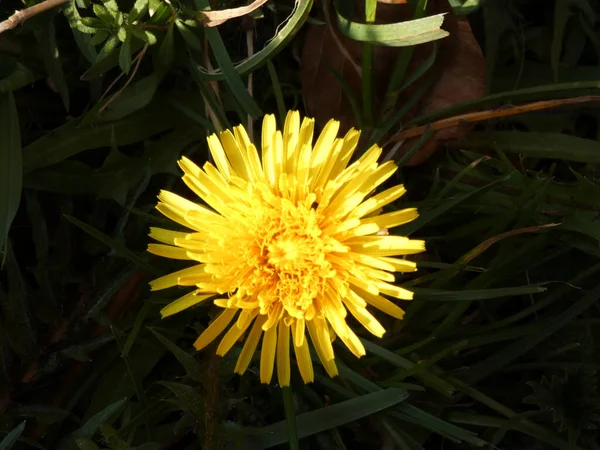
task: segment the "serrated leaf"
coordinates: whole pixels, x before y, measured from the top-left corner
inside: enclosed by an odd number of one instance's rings
[[[81,31],[90,34],[96,33],[98,29],[109,29],[112,27],[106,24],[105,22],[97,18],[89,17],[84,17],[79,20],[84,27],[78,27]],[[85,31],[90,30],[92,31]]]
[[[50,77],[60,94],[65,108],[68,112],[70,101],[69,91],[60,59],[60,55],[56,40],[56,34],[53,17],[49,17],[47,21],[41,26],[36,29],[34,33],[41,49],[44,63]]]
[[[131,44],[131,39],[126,39],[121,47],[119,57],[119,65],[125,74],[128,74],[131,68],[132,59]]]
[[[146,77],[132,84],[123,90],[119,97],[108,106],[102,116],[104,120],[111,121],[118,120],[143,108],[151,102],[157,89],[159,80],[156,73],[152,73]]]
[[[129,14],[128,19],[128,23],[131,24],[145,16],[148,11],[149,5],[149,0],[136,0],[136,1]]]
[[[23,421],[6,436],[0,443],[0,450],[10,450],[18,440],[22,434],[25,428],[26,422],[27,421]]]
[[[123,43],[126,42],[127,36],[127,32],[125,28],[124,27],[120,27],[117,32],[117,36],[119,40]]]
[[[96,31],[96,29],[90,26],[84,24],[77,8],[76,2],[68,2],[63,11],[63,13],[67,19],[72,30],[77,30],[80,32],[87,34],[94,34]]]
[[[205,399],[192,387],[181,383],[161,381],[157,383],[166,387],[174,393],[177,398],[175,402],[181,409],[191,415],[191,416],[197,425],[204,423],[205,411]]]
[[[122,439],[120,437],[115,429],[109,425],[100,425],[100,430],[107,444],[110,446],[111,450],[131,450],[131,447]]]
[[[111,146],[113,133],[116,139],[116,145],[120,146],[136,143],[162,132],[173,128],[178,119],[177,115],[159,103],[147,107],[117,122],[96,124],[82,126],[76,121],[70,122],[37,140],[23,149],[23,169],[25,173],[57,163],[86,150]]]
[[[20,128],[17,109],[12,92],[0,96],[0,254],[3,252],[10,227],[15,216],[20,202],[22,186],[23,170]]]
[[[116,0],[103,0],[103,3],[108,12],[116,19],[117,15],[118,15],[119,11],[118,5]]]
[[[100,447],[94,443],[91,439],[85,438],[76,438],[75,442],[79,450],[100,450]]]
[[[192,379],[199,382],[203,380],[203,368],[193,355],[191,355],[183,350],[174,343],[150,327],[150,330],[161,342],[176,358],[184,368],[188,376]]]
[[[159,271],[153,267],[143,259],[130,250],[124,245],[93,227],[71,216],[65,215],[65,218],[91,236],[111,248],[111,249],[116,256],[121,257],[155,274],[159,273]]]
[[[94,46],[96,46],[102,44],[111,34],[109,31],[105,30],[98,30],[90,40],[89,43]]]
[[[157,39],[153,33],[147,30],[142,29],[134,27],[130,27],[129,30],[130,33],[142,41],[150,45],[154,45],[157,41]]]
[[[105,6],[98,4],[93,4],[93,11],[96,16],[106,24],[111,26],[115,24],[116,20],[116,16],[114,16],[109,12]]]
[[[71,438],[91,438],[98,430],[101,424],[107,423],[117,412],[119,412],[126,402],[128,398],[124,398],[111,404],[96,414],[92,416],[78,429],[71,434]]]
[[[99,53],[97,59],[98,61],[103,59],[105,58],[114,52],[118,46],[119,46],[120,42],[117,36],[110,36],[106,41],[103,47]]]

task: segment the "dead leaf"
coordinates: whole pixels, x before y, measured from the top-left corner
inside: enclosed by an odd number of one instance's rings
[[[240,17],[248,14],[255,10],[267,2],[269,0],[255,0],[249,5],[241,7],[227,9],[223,10],[205,11],[200,12],[206,21],[204,24],[205,27],[215,27],[225,22],[230,19]]]
[[[362,44],[346,37],[335,30],[335,25],[309,25],[305,39],[301,63],[301,76],[304,99],[308,115],[314,117],[318,125],[323,126],[331,117],[340,120],[342,132],[357,125],[351,105],[339,82],[331,72],[332,68],[343,79],[361,105],[361,68]],[[429,73],[440,75],[425,96],[404,120],[438,110],[460,102],[479,98],[485,94],[485,60],[466,20],[455,16],[445,0],[433,0],[430,4],[427,15],[447,13],[443,28],[450,32],[450,36],[438,42],[437,60]],[[374,50],[374,111],[380,110],[391,72],[400,49],[392,47],[376,46]],[[408,165],[422,164],[447,139],[461,137],[471,128],[460,126],[439,131],[409,160]],[[404,2],[386,0],[377,5],[377,23],[392,23],[413,19],[413,9]],[[415,46],[413,57],[408,69],[409,74],[418,67],[432,54],[433,43]],[[408,98],[428,79],[424,76],[412,85],[399,97],[397,106]],[[398,157],[412,148],[418,137],[406,141],[399,151]]]

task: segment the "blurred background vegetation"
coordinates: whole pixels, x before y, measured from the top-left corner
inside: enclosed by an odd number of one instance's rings
[[[600,89],[600,7],[593,0],[279,0],[275,1],[199,0],[52,0],[55,7],[12,23],[0,35],[0,243],[3,268],[0,272],[0,449],[160,450],[164,449],[461,449],[470,448],[599,450],[600,387],[600,313],[600,155],[598,97]],[[362,335],[368,354],[359,361],[339,346],[340,376],[332,380],[316,367],[316,383],[305,386],[294,376],[291,390],[260,384],[254,364],[243,378],[231,373],[239,348],[221,360],[211,349],[195,354],[192,343],[214,314],[209,304],[160,321],[159,308],[181,295],[177,289],[150,294],[147,280],[179,267],[176,262],[152,258],[144,252],[149,226],[165,221],[152,210],[159,189],[171,189],[189,197],[179,180],[175,162],[183,153],[200,163],[208,159],[205,136],[242,122],[257,137],[263,113],[275,113],[281,122],[287,109],[299,109],[322,125],[331,118],[364,130],[357,155],[375,141],[402,167],[393,183],[405,182],[410,194],[396,207],[417,206],[422,216],[397,232],[427,240],[428,254],[419,257],[416,276],[396,279],[417,292],[404,321],[380,318],[388,331],[382,340]],[[2,0],[0,20],[34,5],[35,1]]]

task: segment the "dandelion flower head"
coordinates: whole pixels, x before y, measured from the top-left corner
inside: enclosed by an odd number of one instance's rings
[[[402,196],[406,190],[401,184],[371,195],[397,168],[393,161],[377,164],[382,151],[376,144],[354,162],[350,161],[361,134],[352,128],[344,137],[337,137],[340,123],[331,119],[313,145],[314,119],[300,118],[299,112],[291,111],[287,116],[283,131],[277,130],[275,117],[269,114],[262,120],[261,157],[242,126],[208,137],[208,145],[215,165],[208,162],[201,168],[185,157],[179,161],[185,183],[203,202],[198,204],[168,191],[160,192],[157,210],[184,228],[181,232],[152,228],[149,236],[160,243],[149,244],[148,251],[159,256],[192,261],[194,265],[150,282],[153,290],[179,286],[195,287],[193,291],[166,306],[161,312],[163,318],[210,299],[221,310],[193,345],[199,350],[218,339],[217,355],[225,355],[241,338],[244,343],[235,368],[238,374],[245,373],[260,342],[260,380],[269,384],[276,366],[279,385],[289,385],[291,369],[290,356],[293,349],[300,374],[307,384],[315,379],[308,340],[330,377],[337,374],[332,342],[337,336],[357,358],[365,354],[365,349],[352,328],[356,322],[380,338],[386,330],[368,309],[375,308],[400,320],[405,312],[392,299],[411,300],[413,293],[395,285],[394,272],[416,271],[416,264],[398,256],[423,252],[425,242],[388,234],[387,230],[415,219],[418,215],[414,207],[381,214],[382,208]]]

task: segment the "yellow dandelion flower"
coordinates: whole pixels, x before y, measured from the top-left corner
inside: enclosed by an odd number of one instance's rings
[[[294,352],[301,376],[306,383],[313,381],[314,376],[307,334],[324,368],[332,378],[337,374],[332,341],[337,336],[357,358],[365,354],[364,346],[347,322],[348,313],[375,336],[381,337],[386,331],[366,307],[371,306],[401,320],[404,311],[388,298],[411,300],[413,293],[394,285],[394,272],[416,271],[415,263],[394,256],[424,252],[424,241],[387,234],[387,229],[409,222],[419,215],[414,207],[380,215],[381,208],[402,196],[406,191],[400,184],[370,197],[372,192],[398,169],[393,162],[377,163],[382,151],[376,144],[353,163],[349,162],[359,140],[359,131],[351,130],[342,138],[338,138],[339,122],[330,120],[313,146],[314,119],[301,118],[297,111],[288,112],[283,132],[277,129],[274,115],[265,116],[262,129],[261,158],[242,125],[208,138],[208,143],[215,165],[208,162],[201,169],[184,156],[179,163],[185,183],[205,204],[197,204],[165,190],[159,194],[159,211],[189,231],[174,231],[152,228],[149,236],[160,243],[149,244],[148,251],[163,257],[194,261],[195,265],[152,281],[151,288],[157,290],[177,286],[196,286],[195,290],[171,303],[160,312],[164,318],[216,296],[214,304],[223,310],[194,343],[197,350],[202,349],[222,334],[216,352],[224,356],[245,333],[246,338],[235,368],[240,375],[245,372],[262,338],[260,357],[260,378],[263,383],[270,383],[276,362],[278,381],[283,387],[290,384],[290,346]]]

